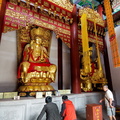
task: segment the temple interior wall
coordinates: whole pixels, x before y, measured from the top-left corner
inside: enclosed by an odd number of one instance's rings
[[[2,37],[0,45],[0,90],[1,92],[10,91],[15,91],[17,87],[17,48],[16,31],[11,31],[13,32],[4,33],[3,32]],[[63,43],[62,47],[63,47],[62,51],[63,57],[63,88],[65,89],[69,89],[70,87],[70,82],[68,81],[71,81],[70,68],[70,49]],[[53,32],[51,44],[50,53],[50,62],[58,66],[58,41],[57,41],[55,33]],[[55,83],[50,84],[56,89],[58,89],[58,71],[56,74],[56,78]]]
[[[117,104],[120,105],[120,92],[119,94],[120,88],[120,67],[115,68],[113,65],[112,57],[110,44],[109,39],[108,33],[107,31],[105,38],[107,45],[109,59],[110,67],[111,74],[113,87],[114,92],[116,101],[117,101]],[[119,49],[119,54],[120,52],[120,26],[119,26],[115,28],[115,30],[117,38],[118,45]]]
[[[17,76],[17,54],[16,39],[16,33],[15,31],[11,31],[13,32],[3,33],[2,36],[0,46],[0,91],[12,91],[16,90],[17,82],[17,78],[16,80]]]
[[[43,98],[38,99],[31,97],[26,98],[22,96],[20,100],[6,99],[8,100],[0,100],[0,120],[36,120],[42,109],[45,104],[45,99]],[[78,120],[85,120],[86,118],[86,104],[94,104],[92,103],[98,104],[100,99],[102,98],[103,94],[100,92],[94,92],[90,93],[74,94],[72,94],[68,95],[68,97],[73,103],[74,104],[77,115]],[[59,97],[53,97],[53,99],[52,101],[57,104],[59,111],[61,111],[61,107],[62,101],[61,96],[57,96]],[[42,119],[42,120],[46,120],[46,116],[44,115]]]

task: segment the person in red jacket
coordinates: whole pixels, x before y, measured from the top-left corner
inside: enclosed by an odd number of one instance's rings
[[[73,104],[72,101],[68,100],[68,96],[64,95],[62,97],[63,102],[61,110],[61,113],[60,113],[63,118],[63,120],[77,120],[75,109]]]

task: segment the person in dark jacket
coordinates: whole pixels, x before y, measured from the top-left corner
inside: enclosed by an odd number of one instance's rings
[[[61,115],[63,118],[63,120],[77,120],[75,109],[73,104],[72,101],[68,100],[68,96],[64,95],[62,97],[63,102],[61,110]]]
[[[46,120],[61,120],[61,116],[60,116],[58,108],[56,104],[52,102],[52,97],[48,96],[47,96],[45,100],[46,104],[46,106],[45,104],[40,114],[37,119],[38,120],[42,120],[42,118],[46,111]]]

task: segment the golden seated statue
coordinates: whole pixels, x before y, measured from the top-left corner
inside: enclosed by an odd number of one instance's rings
[[[56,69],[56,65],[50,63],[49,60],[48,51],[46,47],[44,46],[43,42],[47,35],[47,38],[50,38],[50,31],[40,27],[38,28],[34,28],[31,30],[31,34],[32,38],[31,42],[25,46],[23,53],[23,60],[20,64],[18,71],[18,75],[19,81],[22,85],[19,87],[18,91],[22,92],[39,91],[47,91],[54,90],[54,89],[50,84],[50,83],[55,81]],[[49,39],[48,43],[50,41]]]

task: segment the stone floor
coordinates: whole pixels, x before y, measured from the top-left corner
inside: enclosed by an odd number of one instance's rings
[[[107,114],[105,110],[103,110],[104,112],[103,113],[103,117],[104,119],[102,120],[109,120]],[[116,114],[116,120],[120,120],[120,113],[118,114]]]
[[[78,120],[86,120],[86,114],[85,113],[83,114],[79,114],[81,115],[77,114],[78,118]],[[103,120],[109,120],[109,118],[108,117],[105,109],[103,109]],[[120,113],[118,114],[116,114],[116,120],[120,120]]]

